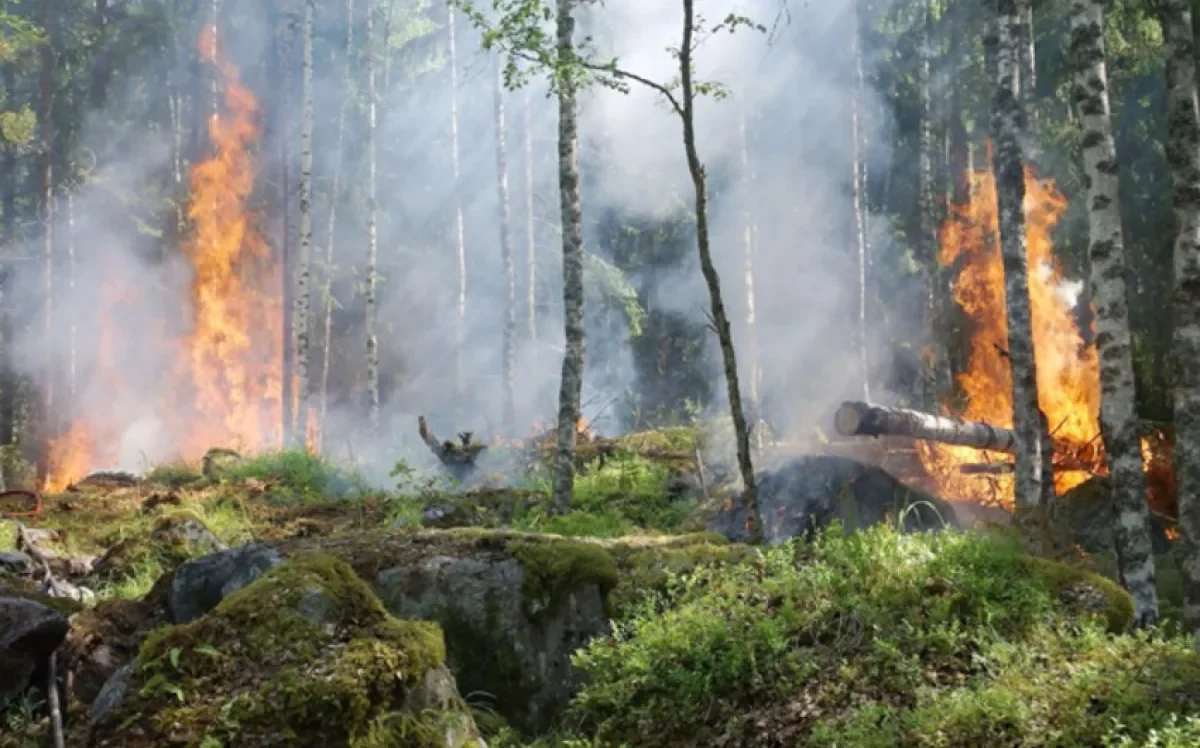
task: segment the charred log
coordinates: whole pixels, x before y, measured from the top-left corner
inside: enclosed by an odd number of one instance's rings
[[[418,431],[422,440],[441,463],[452,470],[456,475],[474,468],[479,455],[487,448],[486,444],[473,440],[473,432],[459,432],[458,437],[458,442],[448,440],[444,441],[439,441],[429,428],[425,416],[418,416]]]
[[[1001,452],[1014,452],[1017,445],[1014,431],[976,422],[970,422],[908,409],[880,406],[858,401],[849,401],[842,403],[835,415],[835,426],[839,434],[846,436],[902,436]]]

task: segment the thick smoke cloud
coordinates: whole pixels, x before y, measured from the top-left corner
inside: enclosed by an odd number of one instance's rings
[[[360,284],[365,260],[364,117],[358,103],[349,110],[337,228],[332,239],[337,276],[326,449],[367,462],[380,482],[396,458],[427,466],[433,459],[416,438],[415,417],[424,413],[442,438],[467,429],[484,436],[501,430],[500,343],[506,299],[498,222],[494,113],[495,55],[480,51],[476,32],[458,18],[460,181],[467,254],[466,397],[457,395],[455,381],[454,183],[450,149],[451,99],[444,6],[400,1],[380,4],[376,34],[389,40],[393,54],[377,66],[379,92],[380,328],[385,436],[367,439],[361,397],[364,382]],[[739,345],[745,343],[743,247],[747,206],[757,230],[754,268],[760,364],[766,413],[783,432],[806,437],[840,396],[854,394],[854,250],[851,196],[852,0],[828,0],[796,7],[771,37],[749,30],[709,37],[696,54],[697,76],[726,84],[733,96],[698,105],[698,144],[710,178],[713,246]],[[35,313],[23,320],[14,342],[23,373],[62,389],[70,363],[66,329],[77,324],[75,414],[121,445],[112,467],[135,468],[174,457],[185,440],[169,427],[163,409],[192,407],[167,399],[178,371],[177,351],[162,343],[187,328],[190,272],[168,235],[155,235],[163,214],[134,215],[137,194],[171,173],[170,133],[117,112],[141,112],[159,122],[170,76],[151,72],[168,64],[147,54],[122,79],[136,82],[112,91],[109,108],[90,117],[79,142],[107,155],[74,200],[77,282],[71,294],[55,293],[56,329],[47,337]],[[562,343],[556,147],[557,105],[537,83],[504,96],[513,247],[518,276],[517,432],[555,414]],[[628,217],[664,219],[690,212],[692,198],[678,121],[658,95],[634,84],[628,95],[595,87],[581,96],[586,245],[600,259],[612,259],[594,219],[609,210]],[[279,246],[283,230],[276,178],[281,133],[269,115],[280,108],[281,81],[272,67],[274,25],[264,2],[224,7],[221,43],[261,103],[265,131],[258,155],[262,170],[255,198],[269,243]],[[674,3],[612,0],[581,10],[580,24],[604,56],[617,56],[622,67],[663,83],[678,77],[668,47],[679,44],[681,9]],[[338,115],[346,90],[341,81],[344,7],[320,3],[317,48],[314,261],[324,262]],[[591,375],[585,385],[585,415],[609,432],[628,425],[617,399],[640,384],[623,328],[589,322]],[[710,304],[693,252],[678,266],[635,274],[632,280],[647,306],[703,321]],[[526,343],[525,100],[529,100],[540,340]],[[872,171],[888,168],[886,107],[868,90],[863,119]],[[700,3],[710,21],[734,12],[773,26],[780,0]],[[27,262],[13,267],[23,309],[37,311],[41,292],[41,263]],[[117,343],[102,335],[97,310],[106,309],[120,334]],[[131,290],[121,304],[104,302],[116,279]],[[718,358],[710,357],[713,393],[725,392]],[[352,74],[361,94],[361,24]],[[743,123],[748,134],[751,180],[743,173]],[[876,219],[874,252],[889,252]],[[41,245],[33,238],[20,255],[37,255]],[[60,250],[58,282],[66,276]],[[314,296],[317,320],[324,305]],[[313,341],[323,337],[315,319]]]

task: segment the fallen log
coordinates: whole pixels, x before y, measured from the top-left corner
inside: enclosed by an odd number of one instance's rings
[[[1015,452],[1016,438],[1014,431],[976,422],[970,422],[908,409],[882,406],[856,401],[847,401],[842,403],[835,415],[835,426],[839,434],[846,436],[902,436],[999,452]]]

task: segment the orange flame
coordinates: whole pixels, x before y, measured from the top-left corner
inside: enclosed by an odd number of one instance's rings
[[[173,433],[186,435],[178,448],[183,459],[197,460],[213,445],[252,449],[278,445],[282,404],[281,388],[282,316],[278,266],[257,226],[259,218],[247,207],[258,171],[252,150],[260,136],[257,99],[241,82],[238,69],[220,56],[213,27],[205,27],[196,41],[201,58],[218,70],[224,83],[223,112],[207,122],[213,154],[191,170],[188,215],[193,230],[183,249],[193,271],[189,333],[176,342],[175,384],[166,395],[163,407]],[[49,469],[43,490],[59,491],[89,471],[115,458],[116,436],[126,424],[76,421],[62,437],[49,443]],[[111,325],[102,320],[100,371],[118,371],[111,357]],[[100,314],[107,320],[115,302],[105,290],[106,307]],[[121,386],[117,376],[109,389]]]
[[[1050,180],[1038,177],[1031,168],[1025,168],[1026,230],[1033,332],[1040,406],[1046,415],[1056,444],[1055,488],[1059,494],[1106,470],[1099,435],[1099,373],[1095,347],[1084,343],[1075,318],[1072,297],[1053,252],[1051,232],[1067,208],[1067,201]],[[967,369],[957,380],[966,401],[959,416],[1005,427],[1012,427],[1011,367],[1007,358],[1008,337],[1003,264],[999,242],[995,183],[989,167],[970,174],[972,201],[967,205],[954,207],[940,234],[941,263],[961,266],[954,288],[954,298],[972,323],[971,352]],[[961,465],[981,461],[979,450],[925,442],[919,445],[922,462],[946,496],[1011,504],[1013,485],[1012,474],[992,476],[985,480],[958,472]],[[982,460],[1007,460],[1008,455],[982,453]]]

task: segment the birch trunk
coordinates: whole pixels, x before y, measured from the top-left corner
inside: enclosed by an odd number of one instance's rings
[[[314,125],[313,78],[313,44],[315,0],[304,0],[301,93],[299,213],[299,251],[296,264],[292,337],[294,352],[294,375],[297,392],[296,403],[296,432],[293,436],[294,443],[302,447],[306,446],[311,388],[309,364],[310,286],[310,267],[313,239],[312,214],[313,129]]]
[[[694,125],[695,93],[692,80],[693,69],[692,54],[694,47],[693,34],[695,26],[693,0],[683,0],[684,20],[679,56],[683,137],[688,166],[695,193],[697,244],[701,267],[710,296],[712,319],[720,343],[732,420],[735,432],[739,467],[744,486],[742,498],[747,513],[746,528],[749,541],[756,544],[762,542],[763,532],[757,497],[757,489],[750,448],[749,431],[743,407],[738,370],[730,323],[725,310],[720,283],[710,250],[705,168],[698,155]]]
[[[451,138],[453,193],[455,257],[457,292],[455,327],[455,374],[456,392],[460,399],[465,395],[465,349],[467,293],[465,231],[462,196],[459,132],[459,82],[457,53],[456,12],[453,7],[448,7],[449,64],[451,77]]]
[[[563,264],[563,307],[565,342],[561,378],[557,424],[557,446],[551,503],[559,513],[569,510],[572,500],[575,474],[574,459],[585,357],[582,218],[580,188],[577,110],[577,81],[569,72],[574,59],[573,33],[574,29],[573,0],[557,0],[556,30],[557,40],[557,61],[560,71],[558,83],[559,120],[558,141]]]
[[[40,105],[39,120],[41,156],[40,161],[39,203],[42,223],[42,331],[45,340],[53,340],[54,296],[54,134],[53,122],[56,56],[54,46],[57,3],[53,0],[44,0],[43,28],[50,41],[42,46],[40,81]],[[41,391],[41,416],[39,420],[45,443],[53,432],[55,399],[54,374],[50,368],[51,361],[48,346],[42,362],[44,367]],[[38,479],[44,481],[48,471],[46,443],[39,448],[38,461]]]
[[[537,309],[537,260],[534,215],[533,162],[533,144],[531,103],[530,96],[526,92],[523,103],[524,149],[524,184],[525,214],[527,309],[527,328],[529,340],[536,341],[538,336]]]
[[[1018,74],[1015,33],[1015,0],[997,0],[995,57],[996,77],[992,105],[991,129],[995,150],[993,167],[997,193],[999,228],[1004,267],[1008,324],[1008,351],[1012,374],[1013,422],[1018,441],[1016,454],[1015,501],[1018,510],[1040,505],[1054,477],[1043,474],[1043,431],[1036,384],[1036,367],[1032,339],[1031,304],[1028,287],[1028,258],[1024,214],[1024,154],[1022,148],[1022,104],[1016,94],[1014,78]]]
[[[755,259],[756,251],[756,227],[753,209],[754,195],[754,178],[750,157],[745,108],[739,112],[740,162],[742,189],[742,212],[743,234],[742,241],[744,317],[747,347],[746,369],[749,381],[748,394],[749,406],[752,416],[754,443],[755,449],[762,449],[764,445],[763,421],[761,417],[760,373],[756,305]]]
[[[335,159],[331,190],[325,259],[323,299],[323,355],[320,388],[318,452],[323,445],[324,429],[328,407],[328,386],[331,356],[333,299],[332,290],[338,210],[345,153],[345,135],[351,88],[352,58],[354,46],[355,0],[346,0],[346,20],[347,26],[344,52],[343,91],[338,117]]]
[[[1036,108],[1036,68],[1033,7],[1031,0],[1016,0],[1017,14],[1016,30],[1020,72],[1018,85],[1023,108],[1027,133],[1036,136],[1038,119]]]
[[[939,268],[934,191],[933,158],[934,143],[932,122],[933,116],[931,85],[931,37],[932,15],[929,0],[925,0],[918,53],[919,125],[919,163],[918,186],[919,230],[918,242],[919,256],[927,263],[924,314],[924,343],[931,354],[930,368],[923,379],[923,390],[924,409],[939,413],[941,397],[940,383],[936,373],[944,356],[938,346],[938,321],[940,317]]]
[[[295,412],[293,324],[294,310],[293,260],[291,215],[292,177],[291,121],[289,116],[292,109],[291,38],[292,18],[290,11],[282,16],[276,40],[276,53],[280,91],[280,102],[277,117],[280,154],[280,179],[282,226],[281,247],[282,345],[281,378],[281,447],[292,445],[295,426]]]
[[[366,140],[367,162],[367,250],[365,296],[364,304],[366,345],[367,399],[369,425],[372,432],[378,432],[380,421],[379,365],[376,311],[378,243],[376,133],[377,118],[376,113],[377,99],[373,39],[374,0],[364,0],[365,24],[365,66],[367,90],[367,131]]]
[[[859,30],[859,13],[858,0],[855,0],[852,20],[851,39],[854,64],[854,85],[851,97],[851,121],[853,185],[852,189],[856,251],[857,318],[854,338],[864,401],[870,399],[869,373],[869,359],[867,346],[868,332],[867,306],[868,302],[868,285],[867,268],[868,260],[862,173],[864,155],[861,151],[862,141],[860,133],[861,104],[864,82],[861,42]]]
[[[516,422],[515,411],[515,353],[517,320],[516,271],[511,231],[504,96],[502,61],[498,57],[495,64],[494,99],[494,110],[497,169],[497,183],[501,253],[505,276],[506,302],[502,336],[502,381],[503,427],[510,436],[515,435]]]
[[[0,360],[0,445],[13,444],[16,418],[16,380],[10,348],[13,335],[12,317],[5,303],[0,305]],[[18,242],[16,212],[18,185],[20,168],[13,145],[7,144],[3,152],[3,195],[2,202],[3,240],[6,247],[15,246]],[[13,97],[15,75],[12,65],[4,66],[4,88]],[[11,274],[0,274],[0,283],[4,296],[0,296],[0,302],[7,302],[7,295],[12,292]]]
[[[1126,267],[1123,244],[1116,148],[1112,130],[1103,29],[1103,0],[1073,0],[1071,7],[1071,50],[1074,66],[1074,101],[1081,122],[1089,217],[1089,253],[1091,264],[1091,288],[1100,371],[1101,393],[1100,421],[1112,484],[1114,535],[1120,578],[1135,600],[1137,622],[1145,626],[1158,620],[1154,559],[1150,539],[1146,486],[1137,419],[1134,373],[1125,279]]]
[[[69,188],[64,199],[65,205],[65,244],[67,256],[67,299],[75,299],[77,275],[76,241],[75,230],[75,206],[73,193]],[[76,415],[75,411],[77,400],[77,336],[78,330],[76,313],[68,309],[68,373],[66,414],[69,421],[73,421]]]
[[[1166,56],[1168,127],[1166,154],[1171,183],[1176,235],[1174,248],[1173,347],[1174,388],[1173,395],[1175,442],[1174,457],[1182,547],[1181,569],[1184,585],[1184,626],[1200,637],[1200,368],[1195,363],[1200,360],[1200,109],[1198,103],[1191,3],[1186,0],[1158,0],[1157,11],[1162,26]]]

